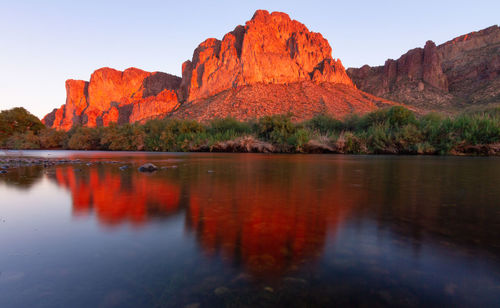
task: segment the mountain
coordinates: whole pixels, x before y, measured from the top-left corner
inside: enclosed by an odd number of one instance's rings
[[[357,87],[363,91],[392,100],[414,106],[422,111],[455,111],[467,106],[496,102],[500,102],[500,28],[496,25],[483,30],[463,35],[438,46],[433,41],[428,41],[423,48],[412,49],[396,60],[388,59],[383,66],[373,67],[366,65],[360,68],[350,68],[346,71]]]
[[[152,118],[168,116],[204,120],[215,117],[233,116],[239,119],[244,119],[274,114],[293,113],[296,119],[306,119],[318,113],[328,113],[335,116],[341,116],[353,112],[364,112],[395,103],[359,91],[348,76],[340,60],[332,58],[332,50],[327,40],[319,33],[310,32],[305,25],[292,19],[285,13],[260,10],[243,26],[238,26],[221,40],[210,38],[201,43],[195,50],[191,59],[182,65],[182,78],[159,72],[151,73],[134,68],[122,72],[107,68],[99,69],[92,74],[89,82],[70,80],[66,82],[67,99],[65,104],[47,115],[43,120],[47,126],[66,130],[75,125],[95,126],[106,125],[113,122],[124,123],[142,121]]]
[[[42,121],[45,125],[59,129],[68,130],[75,125],[83,125],[93,127],[107,125],[112,122],[123,123],[140,121],[163,115],[173,110],[178,104],[177,90],[182,82],[179,77],[159,72],[150,73],[136,68],[130,68],[122,72],[111,68],[102,68],[95,71],[92,75],[89,82],[80,80],[66,80],[66,103],[45,116]]]

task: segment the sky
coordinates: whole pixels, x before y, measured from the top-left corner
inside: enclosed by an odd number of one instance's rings
[[[92,1],[44,1],[0,0],[0,111],[21,105],[40,118],[65,102],[65,79],[89,80],[91,73],[102,66],[122,70],[132,66],[148,71],[161,71],[181,76],[181,64],[192,57],[192,53],[199,43],[210,37],[221,39],[223,35],[249,20],[257,9],[286,12],[292,18],[303,23],[312,31],[321,33],[329,42],[333,50],[333,57],[341,59],[345,67],[359,67],[365,64],[381,65],[389,58],[396,59],[410,49],[423,46],[428,39],[440,44],[458,36],[500,23],[500,1],[450,1],[428,0],[414,1],[319,1],[313,0],[259,1],[217,1],[148,1],[108,0]]]

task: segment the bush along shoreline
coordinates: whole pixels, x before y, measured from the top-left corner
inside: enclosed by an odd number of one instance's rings
[[[479,111],[450,116],[433,113],[421,116],[399,105],[386,109],[382,109],[363,115],[352,114],[341,120],[324,115],[319,115],[307,121],[295,123],[290,115],[280,115],[266,116],[259,119],[242,122],[232,118],[216,119],[202,123],[194,121],[169,118],[151,120],[145,123],[114,125],[106,127],[74,127],[66,132],[44,127],[38,119],[21,107],[0,112],[0,147],[4,149],[57,149],[80,150],[137,151],[193,152],[248,152],[271,153],[329,153],[352,154],[414,154],[437,155],[500,155],[500,107]]]

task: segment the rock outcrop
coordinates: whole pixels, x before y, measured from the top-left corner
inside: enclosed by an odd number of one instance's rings
[[[353,85],[340,61],[332,59],[330,46],[327,40],[319,33],[310,32],[305,25],[291,19],[287,14],[278,12],[271,13],[260,9],[245,26],[238,26],[231,32],[225,35],[222,41],[212,38],[202,42],[194,52],[192,60],[183,63],[183,80],[181,86],[184,100],[191,101],[206,98],[227,89],[259,83],[272,84],[284,84],[305,81],[331,82]]]
[[[348,73],[358,88],[369,93],[429,110],[448,110],[470,104],[500,101],[500,28],[496,25],[483,30],[458,37],[437,47],[431,40],[427,42],[424,48],[418,48],[411,50],[397,60],[387,60],[384,66],[374,67],[364,66],[358,69],[354,68],[348,69]]]
[[[297,119],[304,119],[320,112],[339,116],[351,112],[365,112],[375,109],[378,105],[392,104],[386,100],[362,93],[355,88],[340,60],[332,58],[332,50],[328,42],[321,34],[309,31],[304,24],[291,19],[286,13],[259,11],[243,26],[238,26],[221,40],[212,38],[204,41],[196,49],[191,60],[182,65],[182,78],[158,72],[152,73],[133,68],[128,69],[123,72],[108,68],[99,69],[92,74],[89,82],[70,80],[66,81],[67,103],[46,116],[43,121],[47,126],[67,130],[75,125],[96,126],[141,121],[155,117],[174,116],[204,120],[214,117],[234,116],[243,119],[278,113],[293,112]]]
[[[130,68],[122,72],[111,68],[101,68],[93,73],[89,82],[78,80],[66,80],[66,89],[67,95],[66,104],[48,114],[42,121],[48,126],[60,129],[67,130],[76,125],[82,125],[92,127],[106,125],[113,123],[124,123],[141,121],[168,113],[174,109],[178,103],[176,91],[179,87],[181,79],[175,76],[159,72],[150,73],[136,68]]]

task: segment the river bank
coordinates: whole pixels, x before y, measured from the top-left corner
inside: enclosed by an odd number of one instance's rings
[[[303,122],[295,122],[293,115],[273,115],[247,121],[239,121],[233,118],[215,119],[205,122],[200,122],[170,118],[150,120],[144,123],[124,124],[112,124],[102,127],[74,127],[67,131],[59,131],[43,127],[32,121],[24,127],[19,127],[0,136],[0,148],[13,149],[47,149],[163,152],[296,153],[380,154],[431,155],[483,155],[494,156],[500,154],[500,108],[493,108],[451,116],[432,113],[425,115],[419,115],[400,106],[382,109],[363,115],[352,114],[340,120],[326,115],[318,115],[311,119]],[[23,119],[30,116],[18,111],[16,123],[21,123]],[[12,127],[9,123],[2,126]]]

